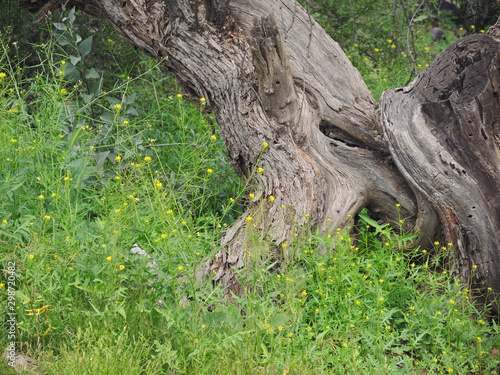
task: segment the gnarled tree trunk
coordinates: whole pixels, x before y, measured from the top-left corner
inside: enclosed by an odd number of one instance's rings
[[[378,108],[360,75],[340,48],[294,0],[207,0],[203,2],[183,0],[80,1],[70,0],[70,5],[111,22],[123,37],[147,53],[164,61],[193,99],[204,97],[216,117],[232,163],[238,172],[248,177],[257,166],[265,171],[254,175],[256,187],[246,213],[228,230],[222,242],[226,246],[202,271],[236,294],[242,291],[232,270],[243,267],[255,249],[249,241],[248,231],[262,230],[264,247],[278,260],[282,257],[280,245],[292,239],[292,223],[305,224],[309,219],[324,232],[349,225],[360,208],[367,207],[376,218],[396,223],[399,218],[396,203],[401,205],[401,215],[409,218],[406,228],[422,234],[417,245],[427,246],[436,239],[450,241],[456,245],[457,273],[468,279],[471,265],[477,265],[476,282],[500,292],[499,101],[498,42],[490,36],[478,35],[457,42],[441,55],[409,86],[384,93]],[[63,1],[51,0],[45,7],[55,9]],[[272,195],[276,200],[262,202]]]

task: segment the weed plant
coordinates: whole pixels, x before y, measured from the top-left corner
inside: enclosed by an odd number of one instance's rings
[[[230,304],[217,284],[195,278],[203,262],[216,254],[223,229],[242,213],[237,204],[248,191],[227,163],[223,142],[204,109],[204,98],[185,99],[159,65],[138,54],[139,66],[125,67],[116,74],[99,72],[84,62],[92,58],[93,46],[80,47],[85,38],[57,32],[51,42],[33,46],[40,60],[36,67],[23,67],[9,56],[9,49],[16,48],[4,35],[0,39],[0,253],[2,257],[0,279],[2,312],[6,312],[8,262],[16,262],[17,351],[35,357],[40,373],[51,374],[308,374],[497,373],[499,334],[495,321],[487,319],[488,306],[476,306],[471,300],[471,287],[455,279],[444,266],[451,244],[435,244],[434,249],[403,251],[413,237],[377,223],[362,211],[354,228],[332,229],[332,234],[317,233],[311,225],[297,230],[298,236],[281,248],[287,261],[279,267],[270,261],[253,262],[239,273],[239,281],[246,289],[244,298],[235,296]],[[130,253],[134,243],[151,255],[151,259]],[[259,227],[257,217],[248,225],[251,236],[260,236],[252,230]],[[59,22],[72,27],[71,13]],[[2,349],[8,345],[4,334],[0,340]],[[63,35],[70,43],[56,43]],[[122,73],[139,71],[135,78]],[[4,363],[0,369],[7,374],[10,369]],[[359,235],[351,237],[348,230],[354,229]]]

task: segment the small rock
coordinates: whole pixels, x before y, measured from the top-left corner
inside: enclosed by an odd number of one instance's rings
[[[439,40],[443,37],[445,33],[442,29],[438,27],[433,27],[435,28],[432,28],[430,32],[431,32],[432,36],[434,41],[438,41]]]
[[[132,253],[130,254],[137,254],[142,256],[146,256],[149,260],[151,257],[146,251],[142,249],[136,244],[134,244],[130,252]],[[157,269],[158,267],[157,263],[153,260],[153,262],[149,262],[147,265],[147,267]]]

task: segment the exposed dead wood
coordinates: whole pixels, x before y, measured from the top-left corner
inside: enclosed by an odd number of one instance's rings
[[[454,263],[462,279],[468,280],[471,274],[471,266],[475,264],[474,281],[485,281],[485,286],[500,290],[500,148],[499,99],[500,93],[499,56],[500,44],[488,36],[476,35],[458,41],[437,57],[435,61],[408,87],[385,92],[381,99],[381,120],[396,164],[414,190],[419,191],[435,208],[439,215],[447,238],[457,246],[456,259],[460,262]]]

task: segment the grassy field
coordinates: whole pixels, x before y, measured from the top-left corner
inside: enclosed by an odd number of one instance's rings
[[[448,270],[447,254],[455,249],[449,244],[435,243],[434,248],[403,251],[413,236],[371,220],[365,211],[360,214],[355,228],[331,228],[332,234],[317,233],[312,225],[296,231],[305,234],[283,248],[287,260],[278,270],[270,261],[248,265],[239,276],[246,289],[245,298],[234,297],[236,303],[227,303],[221,290],[208,279],[198,285],[194,275],[203,262],[218,253],[220,235],[239,215],[251,188],[234,173],[225,155],[225,148],[213,116],[204,112],[204,97],[187,102],[171,77],[156,62],[132,50],[109,31],[93,34],[82,26],[94,21],[68,11],[63,18],[41,31],[41,39],[30,45],[17,40],[11,29],[4,28],[0,37],[0,228],[2,333],[0,343],[3,352],[8,347],[9,303],[13,301],[17,324],[16,351],[36,359],[39,374],[380,374],[497,374],[500,338],[496,321],[490,319],[488,306],[473,304],[471,287],[455,279]],[[377,97],[388,88],[403,84],[408,77],[404,57],[392,51],[393,40],[382,40],[380,47],[352,45],[344,48]],[[422,69],[445,46],[422,37]],[[135,244],[150,255],[151,259],[130,253]],[[0,363],[0,373],[14,373],[6,363]],[[371,60],[362,49],[379,49]],[[325,256],[317,251],[319,246],[331,249]]]

